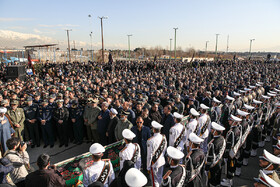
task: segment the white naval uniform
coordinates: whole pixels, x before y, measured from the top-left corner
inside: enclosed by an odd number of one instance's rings
[[[98,179],[104,167],[105,162],[102,159],[101,161],[95,162],[93,162],[93,165],[87,168],[83,173],[83,185],[86,187],[94,182]],[[109,162],[110,166],[110,169],[109,174],[104,184],[104,187],[108,187],[110,184],[115,178],[115,176],[111,162]]]
[[[182,131],[184,127],[181,123],[176,123],[175,125],[170,128],[169,135],[169,146],[173,146],[174,148],[174,144],[177,139],[181,134]],[[184,146],[186,139],[186,127],[183,133],[183,137],[181,141],[177,147],[177,149],[183,152],[184,148]]]
[[[151,168],[151,164],[153,156],[156,151],[159,147],[162,141],[163,136],[164,137],[166,141],[166,143],[162,153],[152,167],[153,167],[154,180],[155,184],[156,187],[159,187],[162,181],[163,171],[163,167],[165,164],[165,160],[164,156],[166,151],[167,145],[168,141],[167,143],[166,137],[162,135],[159,133],[154,133],[154,135],[150,138],[148,139],[147,144],[147,170],[149,171]],[[152,181],[152,176],[150,173],[151,179]]]
[[[138,150],[138,154],[136,162],[134,165],[134,167],[140,170],[141,166],[141,157],[140,146],[138,144],[130,143],[129,144],[125,144],[127,145],[119,152],[120,162],[120,171],[123,167],[123,164],[125,160],[132,160],[132,158],[134,154],[136,147],[137,145],[139,152]]]
[[[190,120],[186,127],[186,132],[187,130],[186,137],[186,146],[189,146],[189,141],[188,139],[190,134],[195,131],[196,127],[197,127],[198,123],[196,119],[190,119]]]
[[[210,122],[209,120],[209,124],[207,124],[208,126],[205,132],[201,135],[200,136],[201,130],[201,129],[205,124],[206,123],[207,123],[207,119],[210,118],[207,114],[201,114],[201,115],[198,119],[199,130],[197,134],[198,136],[204,140],[204,142],[202,142],[200,146],[201,148],[204,152],[205,154],[207,151],[207,147],[209,132],[211,127],[210,126]]]

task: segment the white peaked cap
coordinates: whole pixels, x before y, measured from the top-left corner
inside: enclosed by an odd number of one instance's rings
[[[174,148],[176,147],[169,146],[167,149],[167,153],[169,157],[175,160],[179,160],[183,158],[184,157],[184,153],[180,151],[181,150]]]
[[[244,88],[245,91],[251,91],[251,89],[249,88]]]
[[[135,168],[131,168],[126,172],[125,176],[125,180],[127,185],[131,187],[141,187],[146,185],[148,181],[145,175],[139,170]]]
[[[160,129],[164,126],[159,123],[155,121],[151,121],[153,122],[151,124],[153,128],[158,129]]]
[[[276,88],[274,88],[275,91],[280,92],[280,90]]]
[[[0,113],[6,113],[7,112],[7,108],[3,107],[0,108]]]
[[[256,107],[254,107],[250,105],[244,104],[244,108],[248,110],[251,110],[255,108]]]
[[[173,115],[175,118],[182,119],[184,116],[176,112],[174,112]]]
[[[233,94],[235,96],[240,96],[241,94],[234,91]]]
[[[213,101],[217,103],[221,103],[221,101],[220,101],[214,97],[213,96]]]
[[[189,137],[189,141],[190,141],[196,144],[199,144],[204,141],[203,139],[199,137],[194,133],[190,133]]]
[[[277,92],[273,91],[269,91],[269,93],[273,94],[277,94]]]
[[[245,93],[247,92],[243,90],[239,90],[240,93]]]
[[[268,96],[262,95],[262,98],[266,99],[270,99],[270,97]]]
[[[252,89],[256,88],[256,86],[250,85],[248,86]]]
[[[243,120],[231,114],[230,116],[231,120],[238,122],[241,122]]]
[[[105,152],[105,148],[100,144],[99,143],[95,143],[93,144],[92,144],[89,150],[90,153],[94,155],[98,155],[104,152]]]
[[[111,107],[110,112],[111,112],[115,115],[119,114],[118,113],[116,109],[112,108]]]
[[[262,104],[264,102],[253,99],[253,103],[256,104]]]
[[[206,110],[210,108],[204,104],[200,104],[200,106],[201,108]]]
[[[130,140],[134,140],[132,139],[136,137],[136,136],[132,131],[128,129],[124,129],[122,132],[122,136],[126,139]]]
[[[228,100],[234,101],[235,99],[234,98],[229,96],[228,94],[226,97],[227,101]]]
[[[250,113],[237,109],[237,114],[245,117],[246,116],[250,114]]]
[[[271,178],[265,174],[261,169],[260,172],[259,178],[253,178],[259,183],[261,183],[269,187],[280,187],[280,184],[279,184]]]
[[[215,122],[211,122],[211,125],[212,129],[219,131],[223,131],[226,129],[224,127]]]
[[[277,96],[275,95],[277,94],[273,94],[269,92],[268,91],[267,95],[273,97]]]
[[[199,116],[200,114],[193,108],[192,109],[191,107],[190,112],[193,116]]]
[[[278,157],[270,153],[266,150],[264,148],[263,154],[264,155],[260,157],[273,164],[275,164],[280,165],[280,157]]]

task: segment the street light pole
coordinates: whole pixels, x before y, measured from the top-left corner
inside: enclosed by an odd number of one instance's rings
[[[221,34],[216,34],[216,40],[215,53],[216,58],[217,57],[217,53],[218,41],[218,36]]]
[[[207,57],[207,48],[209,41],[206,41],[205,50],[205,60]]]
[[[66,32],[67,32],[68,44],[68,61],[71,62],[70,48],[69,34],[69,31],[72,31],[72,29],[67,29]]]
[[[172,38],[170,38],[170,62],[171,60],[171,56],[172,56],[171,52],[172,42]]]
[[[174,50],[175,60],[176,62],[176,32],[178,28],[173,28],[175,31],[174,44]]]
[[[256,39],[250,39],[250,43],[249,54],[249,61],[251,57],[251,54],[252,42]]]
[[[103,16],[102,17],[98,17],[101,21],[101,32],[102,46],[102,60],[104,63],[104,47],[103,32],[103,19],[107,19],[109,17]]]
[[[90,28],[90,32],[89,36],[90,34],[91,44],[91,59],[93,63],[93,53],[92,40],[93,33]],[[92,18],[91,14],[88,15],[90,21],[90,18]],[[90,24],[91,26],[91,21]]]
[[[133,35],[131,34],[126,36],[128,36],[128,43],[129,57],[129,62],[131,57],[130,50],[130,37]]]
[[[229,49],[229,34],[227,37],[227,48],[226,52],[228,53]]]

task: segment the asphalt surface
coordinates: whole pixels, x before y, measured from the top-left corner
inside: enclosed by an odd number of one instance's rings
[[[62,161],[79,155],[88,152],[89,148],[91,144],[89,143],[84,143],[81,145],[77,145],[70,143],[68,147],[61,147],[60,149],[57,141],[55,145],[53,148],[48,147],[44,149],[43,146],[42,146],[38,148],[36,147],[32,149],[33,148],[28,147],[27,150],[29,154],[30,158],[30,162],[32,166],[36,169],[39,169],[36,165],[36,161],[38,156],[43,153],[48,153],[51,157],[51,164],[54,164]],[[263,150],[263,148],[259,148],[258,151],[258,155],[255,157],[250,157],[249,161],[248,166],[242,166],[242,172],[240,177],[234,177],[234,186],[241,187],[246,187],[253,186],[254,180],[253,178],[258,176],[259,171],[258,158],[262,154]],[[264,148],[270,152],[272,151],[271,143],[266,142],[266,144]]]

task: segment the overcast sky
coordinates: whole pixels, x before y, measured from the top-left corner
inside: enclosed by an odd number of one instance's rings
[[[209,41],[208,46],[208,50],[214,50],[215,46],[215,34],[220,33],[219,37],[218,50],[225,51],[227,44],[227,37],[229,34],[229,51],[249,51],[249,40],[254,38],[252,51],[280,51],[280,26],[279,22],[280,14],[280,0],[170,0],[142,0],[138,1],[130,0],[51,0],[44,1],[34,0],[14,1],[16,0],[0,0],[0,30],[13,31],[19,34],[21,33],[37,35],[50,38],[54,41],[62,43],[66,41],[66,33],[63,29],[73,29],[70,33],[70,39],[77,41],[77,48],[82,47],[89,47],[90,40],[89,33],[93,31],[93,42],[95,48],[100,48],[101,39],[100,24],[99,16],[108,16],[108,20],[104,20],[104,32],[105,48],[116,48],[127,49],[127,34],[132,34],[131,41],[131,48],[140,47],[152,47],[159,46],[169,49],[170,38],[174,39],[174,32],[174,27],[178,27],[177,34],[177,46],[181,47],[185,50],[190,47],[201,50],[205,50],[205,41]],[[174,40],[172,41],[172,49],[174,45]],[[91,19],[87,16],[91,14]]]

